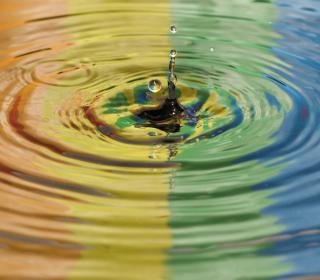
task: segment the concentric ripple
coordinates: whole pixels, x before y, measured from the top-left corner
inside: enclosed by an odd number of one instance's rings
[[[0,47],[0,183],[1,189],[0,224],[0,279],[153,279],[288,279],[319,276],[319,237],[318,198],[319,134],[317,129],[319,116],[319,32],[318,28],[320,8],[318,2],[313,0],[244,1],[190,0],[89,1],[65,0],[49,1],[27,0],[23,4],[5,0],[0,5],[2,11]],[[166,99],[169,49],[177,49],[177,95],[186,110],[175,131],[137,117],[140,111],[158,106]],[[147,85],[153,79],[160,80],[163,88],[152,94]]]
[[[37,61],[35,65],[30,69],[23,69],[24,74],[23,75],[27,83],[47,84],[53,86],[64,87],[83,86],[87,84],[94,79],[96,75],[90,65],[86,65],[85,63],[78,62],[78,63],[61,60],[49,60],[47,61]]]

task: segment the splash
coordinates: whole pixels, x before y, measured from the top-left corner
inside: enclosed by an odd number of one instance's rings
[[[180,129],[180,119],[185,111],[177,99],[176,88],[177,77],[175,71],[176,56],[177,54],[176,50],[172,49],[170,52],[169,73],[168,76],[168,95],[164,102],[159,107],[150,109],[144,110],[138,113],[137,116],[150,122],[150,124],[167,132],[178,132]]]
[[[113,279],[194,280],[276,279],[315,276],[319,275],[319,220],[317,216],[318,175],[319,116],[318,63],[319,51],[317,22],[319,13],[314,1],[280,0],[281,9],[272,1],[215,0],[189,1],[127,1],[75,0],[39,1],[31,0],[18,6],[4,0],[0,4],[2,13],[0,79],[0,193],[0,279]],[[168,121],[152,121],[138,116],[139,112],[160,108],[170,97],[170,85],[172,100],[177,100],[184,111]],[[173,21],[179,32],[172,33],[168,28]],[[169,55],[170,48],[179,51],[174,58]],[[151,78],[159,81],[150,83]]]

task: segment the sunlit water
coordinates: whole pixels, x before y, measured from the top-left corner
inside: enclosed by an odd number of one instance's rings
[[[100,1],[64,0],[48,1],[32,0],[20,1],[2,0],[0,23],[0,144],[0,279],[24,279],[160,279],[203,280],[226,279],[320,279],[320,175],[319,171],[320,67],[320,2],[316,0],[251,1],[247,0],[174,0]],[[165,99],[170,49],[176,49],[177,95],[188,113],[181,121],[179,130],[171,131],[151,125],[137,117],[137,111],[158,106]],[[149,81],[153,79],[158,80],[150,89]]]

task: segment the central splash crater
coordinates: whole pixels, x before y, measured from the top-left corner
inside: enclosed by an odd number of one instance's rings
[[[176,89],[176,84],[177,78],[175,72],[175,61],[177,53],[173,48],[170,52],[170,56],[169,71],[168,80],[167,97],[163,103],[159,106],[151,109],[143,110],[137,114],[137,116],[150,122],[152,126],[160,129],[166,132],[180,132],[180,119],[185,112],[185,110],[179,102],[177,98]],[[162,89],[160,80],[153,80],[149,82],[149,90],[153,93],[159,92]]]
[[[177,51],[171,48],[167,82],[167,87],[162,87],[162,80],[154,79],[145,84],[138,84],[133,88],[115,88],[108,92],[107,97],[102,94],[102,103],[99,97],[91,106],[85,109],[87,117],[96,127],[103,134],[118,141],[134,144],[150,144],[175,143],[189,141],[197,141],[208,136],[215,126],[215,122],[219,121],[219,117],[227,115],[227,108],[217,103],[217,94],[211,89],[198,84],[193,86],[181,83],[176,88],[177,80],[177,76],[175,70]],[[175,34],[176,28],[172,25],[170,32]]]

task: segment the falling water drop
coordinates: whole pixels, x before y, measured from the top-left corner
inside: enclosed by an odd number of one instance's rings
[[[177,31],[176,26],[172,25],[171,25],[169,29],[170,33],[175,34]]]
[[[148,85],[148,89],[153,93],[156,93],[161,91],[162,87],[161,81],[156,79],[154,79],[150,81]]]

